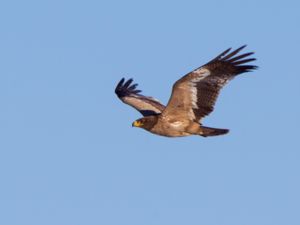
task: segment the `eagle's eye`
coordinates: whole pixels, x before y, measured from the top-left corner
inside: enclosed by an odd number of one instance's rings
[[[143,123],[141,120],[137,120],[133,122],[132,126],[135,127],[140,127],[144,124]]]

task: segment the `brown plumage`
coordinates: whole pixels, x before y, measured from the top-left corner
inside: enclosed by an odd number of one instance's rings
[[[135,121],[132,126],[143,128],[155,134],[170,137],[177,137],[193,135],[200,135],[205,137],[225,134],[230,131],[227,129],[223,129],[206,127],[201,124],[202,119],[213,111],[215,103],[222,87],[229,81],[239,74],[252,71],[258,67],[244,64],[256,60],[255,58],[248,58],[253,52],[237,55],[245,46],[243,46],[230,53],[231,47],[206,64],[198,68],[184,76],[173,85],[172,93],[167,105],[165,106],[157,100],[151,97],[147,97],[140,94],[141,91],[136,89],[137,84],[132,84],[133,79],[129,79],[126,83],[123,77],[117,86],[115,92],[120,99],[125,103],[130,105],[140,111],[144,117]]]

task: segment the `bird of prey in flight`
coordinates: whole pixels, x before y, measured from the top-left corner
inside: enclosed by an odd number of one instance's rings
[[[203,118],[208,115],[214,110],[214,106],[221,89],[231,80],[238,75],[247,72],[249,72],[257,68],[258,66],[246,64],[255,60],[256,58],[248,57],[255,53],[251,52],[241,54],[237,54],[246,47],[245,45],[233,51],[229,48],[213,59],[204,65],[187,74],[175,82],[173,86],[171,96],[167,105],[164,105],[154,98],[140,94],[141,91],[136,89],[137,84],[132,84],[133,78],[126,81],[123,77],[116,87],[115,92],[122,101],[138,110],[144,116],[133,122],[131,126],[142,128],[154,134],[170,137],[180,137],[194,135],[199,135],[204,137],[221,135],[229,133],[229,129],[224,129],[207,127],[202,125]]]

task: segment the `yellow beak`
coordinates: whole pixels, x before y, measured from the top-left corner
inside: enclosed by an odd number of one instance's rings
[[[139,127],[143,124],[139,121],[134,121],[132,125],[134,127]]]

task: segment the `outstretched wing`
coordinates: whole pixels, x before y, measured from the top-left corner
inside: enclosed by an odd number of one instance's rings
[[[216,101],[220,91],[228,81],[234,78],[235,76],[245,72],[249,72],[257,68],[255,65],[246,65],[244,64],[256,60],[255,58],[248,58],[253,52],[237,55],[247,45],[245,45],[230,53],[231,47],[206,64],[199,68],[189,73],[177,81],[173,86],[172,94],[167,106],[162,115],[175,119],[178,118],[199,121],[204,117],[210,114],[213,110]]]
[[[116,87],[115,92],[120,99],[121,100],[126,104],[127,104],[133,107],[139,111],[143,116],[156,115],[161,113],[165,108],[165,106],[157,100],[151,97],[144,96],[140,94],[138,94],[142,91],[135,88],[139,85],[137,84],[132,84],[133,80],[134,79],[130,79],[125,82],[125,78],[122,78]]]

